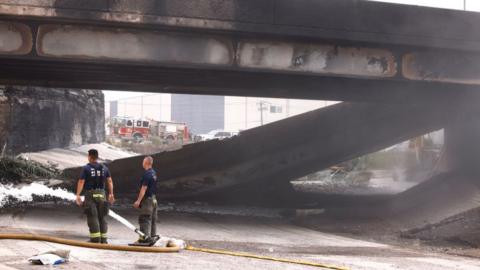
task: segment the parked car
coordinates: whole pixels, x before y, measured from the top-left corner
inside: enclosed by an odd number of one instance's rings
[[[213,130],[205,134],[201,134],[195,135],[194,140],[196,142],[201,141],[205,141],[214,139],[218,139],[223,140],[221,139],[229,138],[238,134],[239,133],[234,132],[226,131],[218,129],[217,130]]]

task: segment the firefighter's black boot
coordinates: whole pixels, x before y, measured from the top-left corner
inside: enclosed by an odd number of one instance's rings
[[[93,238],[89,238],[91,239],[87,242],[94,243],[101,243],[101,238],[100,237],[97,237]]]
[[[149,244],[151,242],[151,238],[148,236],[143,237],[139,238],[138,242],[140,243]]]

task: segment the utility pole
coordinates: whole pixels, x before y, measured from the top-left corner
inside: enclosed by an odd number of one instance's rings
[[[144,96],[142,94],[141,99],[141,119],[143,119],[143,113],[144,115],[143,106],[144,106],[143,99]]]
[[[286,117],[290,117],[290,99],[286,99]]]
[[[463,0],[464,11],[466,11],[467,0]]]
[[[245,125],[244,130],[247,130],[248,128],[248,97],[245,97]]]
[[[264,118],[263,111],[267,110],[269,108],[264,105],[270,104],[266,101],[264,101],[262,100],[257,103],[259,107],[258,110],[259,108],[260,114],[260,120],[262,127],[264,123]]]

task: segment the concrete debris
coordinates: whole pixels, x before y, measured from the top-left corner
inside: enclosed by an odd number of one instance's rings
[[[446,242],[456,245],[463,245],[469,247],[476,248],[480,247],[480,208],[475,208],[447,218],[439,222],[426,225],[422,227],[413,229],[402,233],[402,236],[406,238],[411,238],[424,240],[437,243]]]
[[[99,162],[109,162],[118,159],[132,157],[139,154],[131,152],[113,146],[106,143],[98,143],[96,144],[88,144],[79,146],[63,148],[55,148],[42,151],[23,153],[19,155],[22,158],[41,163],[47,166],[54,166],[61,170],[85,165],[87,161],[87,151],[93,148],[98,150],[100,154]]]
[[[25,159],[20,158],[2,157],[0,160],[0,183],[10,184],[22,182],[26,182],[34,180],[55,178],[60,175],[60,171],[52,166],[47,166],[37,162],[33,161],[29,161]]]

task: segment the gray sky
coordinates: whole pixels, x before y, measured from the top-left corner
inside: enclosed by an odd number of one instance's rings
[[[369,0],[371,1],[384,2],[404,4],[424,6],[443,8],[454,9],[464,9],[464,0]],[[140,96],[150,93],[140,92],[136,92],[114,91],[104,91],[106,101],[115,100],[128,97]],[[466,9],[470,11],[480,11],[480,0],[466,0]]]

